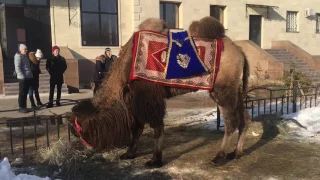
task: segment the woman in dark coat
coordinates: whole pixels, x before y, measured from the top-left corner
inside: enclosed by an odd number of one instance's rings
[[[102,82],[103,77],[104,79],[105,67],[105,56],[103,55],[99,56],[96,59],[95,69],[94,74],[94,81],[95,85],[93,93],[95,94],[93,95],[95,95],[100,86]]]
[[[60,49],[58,46],[54,46],[52,49],[53,55],[51,58],[48,58],[46,64],[46,68],[50,75],[50,87],[49,102],[47,106],[45,107],[49,108],[53,107],[53,98],[54,94],[55,86],[57,86],[57,95],[56,104],[57,106],[61,106],[60,102],[61,96],[61,91],[63,82],[64,84],[64,79],[63,75],[66,70],[67,70],[67,66],[66,61],[64,57],[60,55]]]
[[[37,53],[33,52],[31,52],[29,53],[30,65],[33,76],[33,77],[30,88],[29,89],[29,97],[31,104],[32,108],[40,107],[43,106],[42,102],[41,102],[38,89],[39,89],[39,74],[41,74],[40,65],[40,61],[42,57],[42,54],[40,50],[37,50]],[[35,104],[33,96],[33,92],[35,94],[36,102],[37,100],[37,105]]]

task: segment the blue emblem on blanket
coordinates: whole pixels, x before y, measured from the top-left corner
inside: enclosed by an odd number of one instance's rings
[[[198,75],[207,72],[207,69],[203,62],[198,55],[198,53],[194,42],[192,38],[186,30],[182,32],[169,32],[168,36],[169,40],[169,48],[167,56],[166,79],[182,78],[187,77]]]

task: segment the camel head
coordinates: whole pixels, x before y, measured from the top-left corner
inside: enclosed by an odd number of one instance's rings
[[[71,126],[71,133],[76,137],[80,139],[84,145],[91,147],[97,150],[107,150],[114,147],[122,146],[130,136],[130,129],[133,123],[132,117],[127,113],[128,111],[126,106],[123,101],[115,101],[109,104],[112,104],[106,108],[101,109],[97,109],[92,102],[92,100],[84,100],[79,103],[72,108],[72,114],[68,120],[68,122]]]

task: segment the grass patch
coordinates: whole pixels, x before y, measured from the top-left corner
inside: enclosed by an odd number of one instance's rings
[[[117,174],[116,171],[121,172],[131,165],[131,161],[119,161],[119,156],[126,151],[123,149],[114,149],[108,152],[98,153],[93,150],[82,145],[80,141],[76,140],[69,143],[61,140],[59,140],[52,145],[51,148],[40,149],[38,153],[35,158],[35,161],[41,165],[37,167],[37,174],[41,176],[51,176],[51,178],[72,179],[82,180],[88,179],[92,179],[93,176],[98,179],[102,179],[108,175],[114,176]],[[127,173],[121,173],[125,175]]]

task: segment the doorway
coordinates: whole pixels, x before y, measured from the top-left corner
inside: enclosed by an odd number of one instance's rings
[[[255,43],[259,46],[261,47],[261,26],[262,16],[256,15],[250,15],[249,32],[249,40],[253,41]]]
[[[27,7],[25,8],[24,9],[25,27],[26,33],[26,44],[29,50],[34,51],[36,51],[36,49],[41,49],[45,58],[46,58],[52,55],[51,48],[52,43],[51,36],[51,25],[50,14],[50,10],[49,8],[39,7]]]
[[[22,43],[27,45],[29,51],[36,51],[37,49],[41,49],[44,55],[44,58],[51,56],[51,32],[50,11],[49,7],[30,7],[8,6],[3,3],[0,7],[0,18],[1,24],[0,28],[2,51],[3,49],[4,59],[13,59],[14,56],[18,49],[19,44]]]

